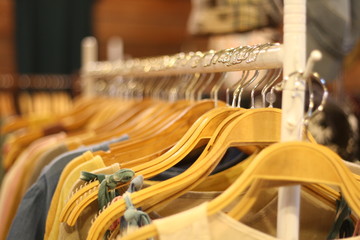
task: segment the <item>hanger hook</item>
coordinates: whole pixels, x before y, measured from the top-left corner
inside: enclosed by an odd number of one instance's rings
[[[204,81],[206,78],[207,74],[205,73],[201,73],[200,72],[199,77],[195,83],[192,89],[190,89],[190,99],[191,101],[195,101],[196,100],[195,95],[196,95],[196,91],[201,87],[199,86],[202,86]]]
[[[278,69],[278,71],[277,75],[267,88],[265,92],[267,92],[268,88],[272,87],[269,93],[265,93],[265,99],[269,104],[268,108],[269,107],[272,108],[273,106],[273,104],[276,100],[276,96],[274,92],[275,89],[277,89],[277,85],[275,83],[279,78],[282,72],[282,69]]]
[[[232,105],[232,107],[238,107],[239,107],[241,101],[239,97],[242,95],[243,87],[243,86],[248,84],[249,83],[250,83],[256,79],[258,73],[255,72],[256,78],[252,77],[249,82],[246,82],[246,78],[247,79],[250,72],[247,69],[246,74],[241,80],[238,85],[233,94]],[[253,52],[255,48],[251,46],[247,46],[243,48],[243,50],[239,53],[242,53],[243,56],[241,61],[247,59],[249,55]],[[236,105],[236,100],[238,97],[238,102],[237,106]]]
[[[269,72],[271,72],[267,69],[265,74],[264,75],[253,88],[251,91],[251,108],[255,108],[255,92],[258,87],[265,82],[265,81],[269,76]]]
[[[170,76],[168,75],[164,76],[163,76],[162,80],[162,84],[158,92],[157,93],[157,99],[159,100],[163,100],[166,94],[168,84]]]
[[[244,80],[248,77],[249,71],[243,71],[241,72],[242,74],[239,80],[234,84],[226,89],[226,102],[228,106],[232,106],[233,105],[229,103],[234,101],[234,100],[236,88],[237,86],[242,84]],[[231,91],[234,90],[232,101],[230,99],[230,91]]]
[[[319,77],[320,76],[316,73],[312,73],[306,80],[308,84],[309,94],[309,105],[307,113],[305,114],[304,121],[304,127],[305,131],[307,131],[309,124],[310,120],[319,113],[322,112],[325,106],[328,96],[328,89],[327,89],[325,80]],[[320,84],[323,90],[322,98],[320,103],[318,107],[313,112],[314,106],[314,94],[312,84],[313,79],[314,80]]]
[[[168,93],[167,97],[167,101],[171,102],[175,102],[177,99],[178,88],[177,87],[179,79],[177,76],[172,76],[173,79],[169,81]]]
[[[185,99],[189,100],[190,102],[191,100],[191,96],[192,90],[195,86],[199,80],[199,79],[201,75],[200,73],[194,73],[196,74],[192,74],[192,76],[190,78],[190,84],[189,82],[188,86],[185,91]]]
[[[202,54],[199,64],[201,62],[202,67],[209,67],[211,64],[214,57],[217,51],[211,50],[208,51]],[[199,87],[197,95],[197,100],[200,101],[202,97],[202,94],[212,81],[214,79],[215,73],[212,72],[207,80],[208,81],[205,81],[203,85],[202,83]],[[209,55],[210,57],[211,55],[210,59],[207,59]],[[195,95],[195,90],[194,93]]]
[[[219,90],[223,84],[226,80],[228,75],[228,72],[222,72],[219,78],[217,83],[215,84],[211,90],[211,98],[214,99],[215,107],[219,106],[218,105],[218,94]]]
[[[193,74],[189,84],[185,91],[185,99],[189,100],[190,101],[195,100],[193,96],[194,94],[194,89],[196,89],[196,86],[200,80],[200,78],[202,74],[198,73],[194,73],[196,74]],[[202,61],[203,53],[199,51],[195,52],[189,52],[187,55],[187,62],[186,64],[191,66],[193,68],[197,68],[200,62],[201,59]]]
[[[248,77],[250,73],[250,72],[248,69],[246,72],[245,70],[243,77],[242,75],[242,79],[238,82],[237,86],[234,91],[233,94],[232,102],[231,106],[234,107],[236,107],[236,100],[241,87],[245,84],[244,83]]]
[[[259,74],[259,70],[255,70],[255,72],[252,78],[242,86],[239,92],[238,99],[237,107],[240,108],[241,106],[241,102],[243,90],[248,87],[251,83],[253,83],[256,78],[257,78]]]
[[[215,74],[216,73],[211,73],[207,80],[199,89],[199,90],[197,94],[197,99],[199,102],[202,98],[202,95],[205,90],[210,84],[214,78]]]
[[[179,77],[178,92],[178,98],[180,99],[184,99],[186,94],[185,95],[186,90],[189,85],[193,74],[185,74]]]
[[[261,92],[263,105],[264,109],[266,106],[266,94],[268,90],[276,81],[280,76],[282,72],[282,69],[275,69],[274,71],[273,69],[273,73],[271,77],[271,78],[264,88],[263,88]]]

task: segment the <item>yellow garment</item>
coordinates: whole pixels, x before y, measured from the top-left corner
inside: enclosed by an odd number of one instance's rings
[[[53,223],[52,223],[49,235],[45,235],[45,239],[57,239],[59,232],[60,220],[60,216],[61,212],[67,201],[69,193],[71,193],[72,187],[79,178],[81,174],[81,171],[93,171],[97,169],[106,167],[101,157],[100,156],[96,156],[90,160],[89,160],[71,168],[72,170],[69,172],[61,174],[61,178],[64,177],[65,179],[62,184],[58,184],[57,188],[55,193],[60,192],[57,199],[57,206],[55,209],[55,214],[50,217],[48,213],[48,219],[49,217],[53,218]],[[53,201],[50,205],[53,206]]]
[[[75,240],[86,239],[89,230],[91,226],[91,222],[99,210],[97,201],[95,201],[83,210],[77,221],[75,226],[73,227],[68,226],[66,223],[61,223],[59,229],[58,240]],[[120,170],[120,163],[116,163],[110,166],[92,171],[92,173],[97,174],[112,174]],[[85,182],[82,180],[78,179],[73,185],[68,195],[69,198],[73,192],[82,187]]]
[[[44,239],[48,239],[51,231],[54,226],[54,222],[56,217],[57,209],[60,199],[61,192],[65,182],[66,182],[67,177],[72,171],[74,169],[81,164],[90,160],[93,158],[93,154],[89,151],[85,152],[81,156],[77,157],[67,164],[62,173],[59,179],[57,187],[53,195],[53,196],[48,213],[46,221],[46,226]],[[80,176],[78,174],[77,178]],[[68,186],[71,187],[72,185]]]

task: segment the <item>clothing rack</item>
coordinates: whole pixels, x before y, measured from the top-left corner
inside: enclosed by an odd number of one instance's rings
[[[302,137],[305,97],[305,80],[299,82],[295,77],[291,77],[291,73],[304,71],[303,80],[311,73],[314,61],[321,59],[321,54],[317,52],[311,55],[307,65],[306,64],[306,0],[284,0],[284,44],[269,44],[253,46],[246,46],[218,51],[183,53],[174,55],[114,62],[97,62],[97,44],[95,38],[91,37],[83,40],[83,60],[82,75],[84,79],[84,94],[88,96],[94,96],[94,78],[104,76],[114,76],[119,75],[126,76],[156,76],[181,74],[237,71],[278,68],[283,67],[284,79],[282,106],[281,141],[301,141]],[[299,218],[300,186],[293,187],[282,187],[279,191],[277,233],[278,239],[295,240],[299,238]],[[236,61],[237,57],[252,48],[257,49],[255,55],[249,55],[241,61]]]
[[[321,54],[313,54],[309,60],[307,67],[306,64],[306,0],[284,0],[284,14],[283,18],[284,30],[284,47],[283,70],[284,78],[288,78],[285,85],[283,89],[282,102],[281,142],[292,141],[302,141],[302,137],[305,97],[305,80],[300,83],[294,78],[288,77],[292,73],[297,71],[301,72],[305,71],[304,79],[312,72],[313,62],[320,59]],[[300,201],[300,186],[291,186],[289,187],[281,187],[279,190],[277,224],[277,237],[281,239],[297,240],[299,237],[299,223]]]
[[[71,75],[57,74],[4,74],[0,76],[0,92],[2,101],[1,101],[4,111],[1,112],[1,116],[20,115],[54,113],[62,113],[68,110],[72,104],[72,99],[74,92],[74,79]],[[60,102],[63,104],[56,104]]]
[[[88,65],[84,72],[85,76],[97,77],[104,76],[114,76],[118,75],[125,76],[151,76],[172,75],[188,73],[195,73],[199,72],[203,73],[220,72],[237,71],[261,69],[270,69],[282,67],[282,58],[283,56],[281,44],[272,44],[268,43],[251,46],[241,46],[236,48],[226,49],[218,51],[198,52],[181,53],[169,56],[168,55],[156,57],[140,59],[138,58],[125,61],[113,62],[94,62]]]

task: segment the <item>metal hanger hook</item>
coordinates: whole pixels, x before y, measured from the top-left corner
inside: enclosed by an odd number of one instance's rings
[[[259,74],[259,70],[255,70],[255,72],[252,78],[242,86],[239,92],[238,99],[237,107],[240,108],[241,106],[241,102],[243,90],[248,87],[251,83],[253,83],[258,76]]]
[[[304,127],[307,132],[310,120],[315,116],[324,110],[325,105],[328,97],[328,89],[327,89],[325,80],[320,78],[318,74],[316,73],[312,73],[306,80],[306,81],[308,85],[309,93],[309,105],[307,113],[305,114],[304,121]],[[321,101],[318,107],[313,111],[315,103],[314,102],[314,94],[313,90],[312,83],[313,80],[321,85],[323,92],[322,96]]]
[[[264,75],[253,88],[251,91],[251,108],[255,108],[255,92],[258,87],[265,82],[265,81],[269,76],[269,72],[271,71],[267,70],[266,69],[266,73]]]

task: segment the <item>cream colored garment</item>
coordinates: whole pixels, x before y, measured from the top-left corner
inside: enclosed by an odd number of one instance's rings
[[[153,221],[159,234],[159,240],[166,240],[191,239],[208,240],[238,239],[245,240],[276,240],[277,238],[239,222],[222,212],[219,212],[211,216],[207,216],[207,202],[206,202],[196,207],[172,216]],[[301,239],[307,240],[310,239],[327,239],[323,234],[317,235],[316,232],[316,228],[323,224],[316,215],[323,214],[320,212],[306,212],[311,217],[307,221],[307,226],[311,229],[306,229],[302,228],[300,231]],[[359,240],[360,237],[354,237],[352,238],[345,238],[349,240]],[[264,219],[269,217],[269,216],[261,214],[257,214]],[[277,219],[273,219],[274,226]],[[272,204],[271,202],[266,208],[270,207]],[[327,219],[329,223],[333,219]],[[309,231],[309,234],[304,233]],[[307,237],[304,235],[310,235]]]
[[[345,165],[350,169],[350,171],[358,175],[360,175],[360,165],[356,163],[345,161],[344,160]]]
[[[313,240],[326,239],[335,218],[335,208],[332,208],[325,205],[320,201],[306,192],[302,191],[301,193],[300,226],[300,239]],[[247,225],[262,232],[275,236],[276,232],[277,200],[277,189],[267,189],[266,191],[262,191],[253,206],[245,217],[242,222]],[[183,195],[166,206],[166,207],[156,212],[162,217],[170,216],[195,207],[218,196],[222,192],[190,192]]]
[[[197,207],[163,219],[155,220],[154,223],[158,231],[160,240],[179,240],[186,239],[209,240],[237,239],[246,240],[273,240],[277,239],[273,237],[260,232],[232,219],[224,213],[220,213],[220,212],[209,217],[207,215],[207,203],[203,203]]]
[[[98,212],[98,205],[97,201],[95,201],[87,207],[86,207],[78,219],[75,226],[71,227],[65,223],[61,223],[59,229],[58,240],[75,240],[86,239],[89,230],[91,226],[91,221],[95,216]],[[97,174],[112,174],[120,170],[120,163],[116,163],[110,166],[92,171],[92,173]],[[69,198],[75,190],[80,188],[85,182],[82,180],[78,179],[74,184],[69,194]]]

